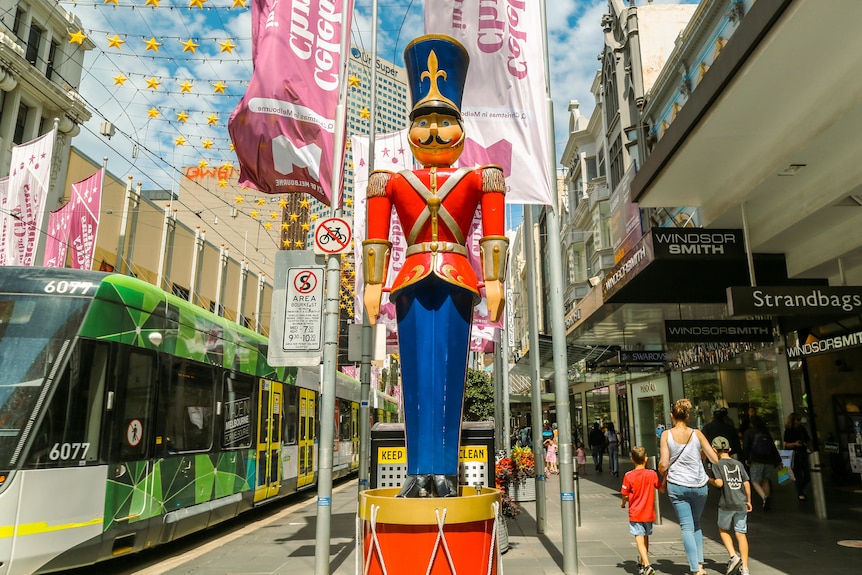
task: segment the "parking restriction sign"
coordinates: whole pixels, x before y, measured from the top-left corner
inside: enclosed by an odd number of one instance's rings
[[[349,251],[352,238],[352,231],[348,222],[342,218],[332,217],[321,220],[315,229],[314,240],[314,253],[321,255],[339,254]]]
[[[302,351],[313,352],[318,352],[322,350],[322,321],[324,285],[323,276],[325,268],[319,267],[288,268],[287,281],[287,295],[285,303],[285,315],[282,350],[286,352]]]

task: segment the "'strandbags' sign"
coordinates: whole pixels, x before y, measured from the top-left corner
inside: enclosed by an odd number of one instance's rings
[[[856,286],[849,287],[837,286],[786,286],[742,287],[737,286],[727,288],[728,313],[732,316],[751,315],[803,315],[848,314],[856,315],[862,313],[862,287]]]

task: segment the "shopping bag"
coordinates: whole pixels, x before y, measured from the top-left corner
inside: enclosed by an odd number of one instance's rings
[[[780,458],[781,456],[782,464],[787,468],[791,468],[793,467],[795,451],[791,449],[792,450],[779,450]]]
[[[778,469],[777,473],[778,479],[778,484],[781,485],[786,483],[795,479],[790,468],[788,467],[783,467]]]

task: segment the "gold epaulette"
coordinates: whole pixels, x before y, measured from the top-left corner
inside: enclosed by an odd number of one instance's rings
[[[370,175],[367,187],[366,197],[369,198],[385,196],[386,192],[386,187],[392,175],[392,172],[384,171],[375,171]]]
[[[502,169],[497,166],[487,166],[482,168],[482,189],[483,193],[492,192],[496,192],[505,194],[506,190],[506,185],[504,175]]]

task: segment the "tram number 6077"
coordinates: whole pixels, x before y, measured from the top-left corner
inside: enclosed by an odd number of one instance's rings
[[[49,453],[49,457],[51,461],[62,460],[84,460],[91,443],[55,443]]]

